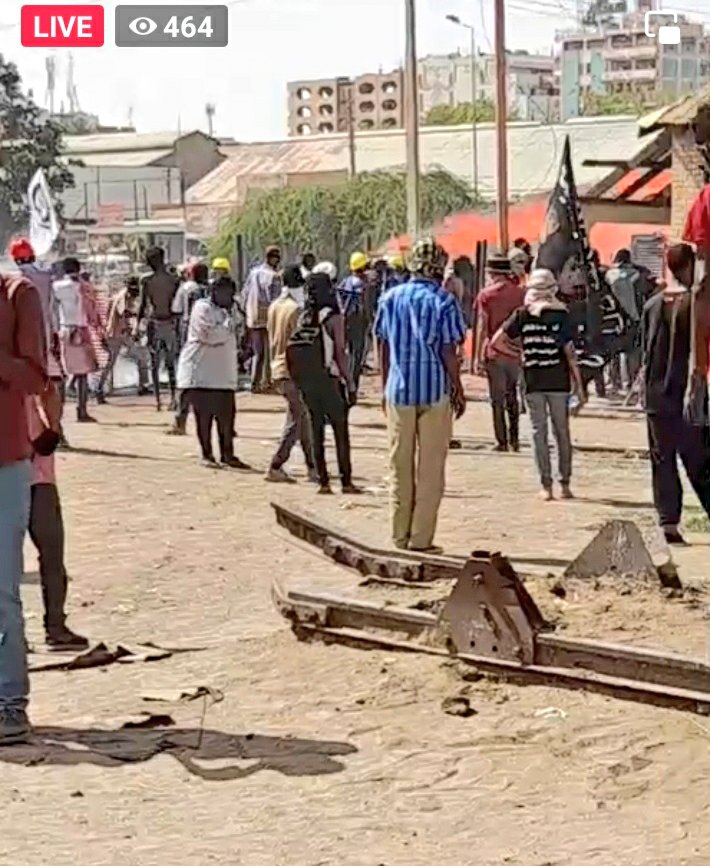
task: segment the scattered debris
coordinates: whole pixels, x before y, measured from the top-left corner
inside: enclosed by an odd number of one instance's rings
[[[446,599],[420,599],[409,607],[414,610],[427,611],[438,614],[445,604]]]
[[[565,599],[567,595],[567,590],[563,583],[558,579],[550,588],[550,593],[557,597],[561,599]]]
[[[118,663],[123,664],[130,664],[142,662],[159,661],[169,658],[173,655],[172,651],[159,649],[148,648],[144,651],[128,650],[126,654],[120,655],[117,659]],[[124,649],[122,646],[117,649]]]
[[[30,672],[37,672],[55,670],[69,671],[107,666],[117,662],[120,657],[130,653],[124,648],[119,646],[112,650],[104,643],[100,643],[90,649],[68,660],[45,663],[29,667]]]
[[[534,714],[536,718],[549,719],[567,719],[567,713],[563,710],[559,708],[550,706],[539,710]]]
[[[449,715],[467,718],[477,715],[477,710],[472,707],[469,698],[462,696],[453,696],[443,700],[441,707],[444,712]]]
[[[139,717],[127,721],[121,725],[121,730],[138,729],[154,729],[175,726],[175,722],[171,715],[165,714],[153,714],[144,712],[139,714]]]
[[[656,567],[657,574],[663,587],[674,591],[678,591],[682,592],[683,588],[676,565],[671,560]]]
[[[166,659],[177,653],[198,652],[203,648],[188,648],[178,649],[161,647],[151,642],[138,645],[135,649],[119,645],[112,649],[102,642],[90,649],[68,660],[44,663],[30,666],[29,672],[62,671],[68,671],[106,667],[115,663],[128,664],[158,661]]]
[[[224,698],[224,694],[220,691],[208,686],[196,686],[191,687],[172,689],[156,690],[141,694],[142,701],[151,702],[178,703],[185,703],[193,701],[203,697],[210,697],[213,703],[220,703]]]

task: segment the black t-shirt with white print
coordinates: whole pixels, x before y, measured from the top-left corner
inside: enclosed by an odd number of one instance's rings
[[[504,333],[511,339],[520,339],[522,346],[522,355],[525,383],[527,392],[570,392],[571,384],[569,365],[564,350],[565,346],[573,340],[569,313],[564,310],[543,310],[539,316],[532,315],[524,306],[514,312],[503,326]]]

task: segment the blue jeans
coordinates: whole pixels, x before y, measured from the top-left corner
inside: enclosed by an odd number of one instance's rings
[[[29,520],[30,506],[30,465],[28,460],[0,466],[0,708],[10,706],[22,709],[26,706],[29,690],[24,623],[20,591],[20,585],[23,572],[23,543]]]

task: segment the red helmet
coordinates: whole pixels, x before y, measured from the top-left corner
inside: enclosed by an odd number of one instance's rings
[[[27,261],[35,258],[35,254],[32,246],[30,242],[27,238],[21,237],[11,241],[8,252],[10,257],[15,261]]]

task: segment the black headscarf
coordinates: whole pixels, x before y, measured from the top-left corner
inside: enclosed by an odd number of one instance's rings
[[[229,309],[233,306],[236,292],[236,284],[229,276],[221,276],[212,283],[210,287],[210,295],[213,301],[216,305],[225,309]]]
[[[298,288],[304,285],[304,278],[300,266],[296,265],[290,265],[283,269],[283,283],[288,288]]]
[[[317,314],[321,310],[328,307],[332,308],[334,312],[338,312],[339,308],[337,297],[333,284],[329,276],[324,273],[311,273],[306,280],[306,309]]]

